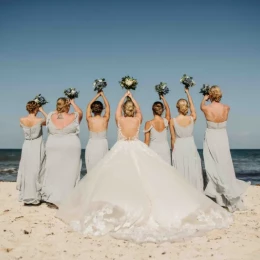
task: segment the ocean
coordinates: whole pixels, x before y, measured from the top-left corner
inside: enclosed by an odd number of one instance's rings
[[[251,181],[252,184],[260,184],[260,149],[232,149],[231,152],[235,170],[237,178],[246,181]],[[15,182],[16,180],[20,157],[21,155],[21,149],[0,149],[0,181]],[[86,168],[84,155],[86,150],[82,149],[81,157],[83,162],[82,167],[81,174],[82,178],[86,173]],[[199,149],[199,153],[202,160],[204,175],[205,173],[204,165],[203,161],[202,150]]]

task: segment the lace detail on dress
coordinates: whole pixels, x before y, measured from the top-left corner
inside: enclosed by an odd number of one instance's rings
[[[136,133],[133,137],[127,137],[123,135],[121,127],[119,121],[118,122],[118,141],[132,141],[139,140],[140,123],[139,121],[139,125]]]
[[[227,212],[223,211],[221,213],[213,208],[205,210],[199,209],[195,212],[189,215],[184,220],[176,219],[174,225],[168,226],[162,226],[154,220],[152,216],[151,216],[144,222],[142,218],[138,217],[138,212],[132,215],[120,208],[104,202],[98,202],[94,207],[100,207],[84,217],[83,221],[76,220],[70,222],[70,226],[76,231],[82,233],[86,236],[101,236],[108,233],[114,238],[133,241],[140,243],[147,242],[152,242],[159,243],[167,241],[177,241],[186,237],[198,236],[206,231],[217,228],[227,228],[232,222],[232,217]]]

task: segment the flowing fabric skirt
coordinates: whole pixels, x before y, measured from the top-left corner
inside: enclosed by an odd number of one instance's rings
[[[49,135],[48,139],[46,143],[46,171],[42,191],[42,196],[44,201],[52,203],[58,206],[63,199],[71,192],[78,182],[80,178],[81,164],[81,148],[80,141],[77,135],[71,135]]]
[[[88,143],[86,147],[85,154],[85,159],[87,171],[88,172],[105,156],[108,151],[108,144],[107,139],[89,139]]]
[[[209,127],[206,131],[204,143],[203,151],[205,166],[208,182],[205,190],[205,194],[212,198],[214,198],[219,205],[227,207],[231,212],[244,209],[242,198],[243,193],[244,193],[250,184],[243,181],[237,179],[235,173],[231,156],[230,151],[228,138],[227,134],[226,129],[209,129]]]
[[[170,149],[169,145],[167,141],[151,141],[149,147],[151,149],[155,152],[166,162],[170,165],[171,165],[171,158]]]
[[[22,149],[21,159],[20,161],[17,178],[17,188],[20,192],[19,193],[19,200],[27,204],[36,204],[40,203],[41,199],[41,193],[40,195],[41,190],[45,167],[45,150],[43,141],[42,136],[38,138],[31,140],[25,140]]]
[[[228,227],[232,220],[230,214],[187,183],[183,177],[170,165],[163,160],[143,143],[139,141],[118,141],[110,151],[81,181],[68,197],[61,204],[56,216],[67,223],[75,230],[82,233],[86,236],[100,236],[109,234],[115,238],[134,241],[139,243],[146,242],[161,242],[178,240],[185,237],[198,235],[210,229]]]
[[[198,190],[202,192],[203,192],[203,185],[204,187],[201,160],[195,144],[194,139],[193,137],[187,137],[185,138],[177,138],[175,143],[173,152],[172,153],[172,163],[179,173],[182,174],[185,179]]]

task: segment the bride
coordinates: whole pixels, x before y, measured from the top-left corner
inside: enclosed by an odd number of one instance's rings
[[[116,120],[118,127],[118,141],[102,160],[83,178],[66,200],[61,203],[57,215],[62,220],[70,225],[74,230],[82,233],[86,236],[100,236],[109,234],[115,238],[134,241],[138,243],[147,242],[155,242],[174,241],[185,237],[197,235],[212,229],[227,227],[231,223],[232,219],[230,214],[187,183],[179,173],[142,142],[138,140],[139,127],[142,121],[142,115],[138,104],[128,91],[119,102],[116,113]],[[130,98],[124,103],[126,97]]]

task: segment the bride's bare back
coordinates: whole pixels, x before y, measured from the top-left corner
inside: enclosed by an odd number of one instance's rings
[[[139,130],[140,125],[140,121],[139,118],[135,117],[121,117],[118,122],[118,127],[120,128],[122,135],[128,139],[132,139],[132,138],[136,137],[137,134]]]
[[[130,140],[138,137],[139,129],[140,125],[142,121],[142,114],[139,105],[133,97],[131,93],[128,91],[121,99],[118,104],[115,117],[116,118],[116,122],[123,137]],[[128,97],[132,100],[129,101],[129,100],[124,103],[124,101],[126,97]],[[123,109],[124,117],[122,114],[122,108]]]

